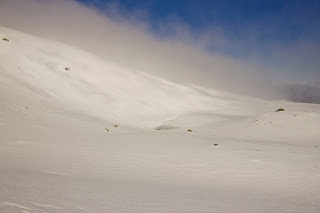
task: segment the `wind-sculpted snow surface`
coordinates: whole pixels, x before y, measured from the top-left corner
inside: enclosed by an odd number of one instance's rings
[[[319,213],[320,209],[320,130],[320,107],[315,104],[303,104],[280,101],[267,101],[165,80],[103,60],[91,54],[67,45],[35,37],[5,28],[0,28],[0,37],[10,41],[0,40],[0,180],[0,212],[191,212],[297,212]],[[280,107],[286,111],[276,112]]]

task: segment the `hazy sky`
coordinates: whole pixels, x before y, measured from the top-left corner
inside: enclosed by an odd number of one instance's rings
[[[253,0],[200,0],[104,0],[76,0],[87,5],[93,6],[98,10],[112,18],[133,18],[147,25],[148,30],[156,36],[162,38],[174,37],[184,39],[189,39],[195,42],[204,43],[206,50],[258,63],[277,72],[290,72],[292,79],[305,79],[309,80],[319,75],[320,37],[320,1],[316,0],[263,0],[259,1]],[[113,12],[116,7],[117,13]]]
[[[236,0],[232,1],[196,0],[30,0],[0,0],[0,25],[32,34],[64,42],[92,52],[99,56],[131,68],[185,83],[189,83],[236,92],[245,93],[252,95],[278,95],[278,91],[273,89],[274,82],[293,81],[304,83],[320,82],[320,47],[319,43],[320,35],[320,1],[307,0],[303,1],[287,0],[244,1]]]

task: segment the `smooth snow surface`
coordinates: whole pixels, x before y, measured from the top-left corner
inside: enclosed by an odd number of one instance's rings
[[[320,212],[320,105],[295,103],[280,101],[268,101],[226,93],[191,85],[185,85],[151,76],[101,59],[94,55],[64,44],[39,38],[5,28],[0,27],[0,198],[0,212],[76,212],[226,212],[230,213],[283,212]],[[285,108],[285,112],[274,112],[279,108]]]

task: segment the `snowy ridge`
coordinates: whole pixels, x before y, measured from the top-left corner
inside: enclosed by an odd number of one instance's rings
[[[0,28],[1,36],[10,38],[10,42],[2,42],[1,60],[7,63],[1,63],[2,73],[21,81],[30,87],[34,88],[32,91],[36,94],[40,90],[45,98],[58,103],[65,107],[87,113],[93,116],[105,119],[129,124],[139,126],[154,126],[167,119],[172,118],[178,114],[190,112],[215,110],[222,111],[227,111],[228,106],[234,105],[234,101],[221,96],[213,97],[198,91],[191,87],[161,79],[136,71],[125,68],[110,62],[104,61],[98,57],[72,47],[56,42],[47,41],[38,37],[34,37],[4,28]],[[63,68],[70,68],[68,71]]]

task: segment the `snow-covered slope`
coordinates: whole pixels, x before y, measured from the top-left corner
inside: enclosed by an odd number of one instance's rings
[[[139,126],[147,126],[156,125],[167,119],[172,118],[178,114],[197,111],[206,111],[215,109],[223,113],[230,113],[225,111],[238,100],[226,99],[222,96],[207,95],[193,88],[161,79],[105,61],[91,54],[57,42],[51,42],[7,29],[1,27],[1,36],[10,38],[9,42],[1,41],[1,66],[2,74],[22,82],[31,89],[33,93],[41,93],[42,97],[63,107],[104,119]],[[70,68],[67,72],[66,68]]]
[[[320,188],[320,106],[313,104],[303,104],[280,101],[267,101],[165,80],[103,60],[97,56],[67,45],[0,27],[0,208],[0,212],[319,212]],[[284,108],[285,112],[274,112],[279,108]],[[9,41],[1,40],[6,37]]]

